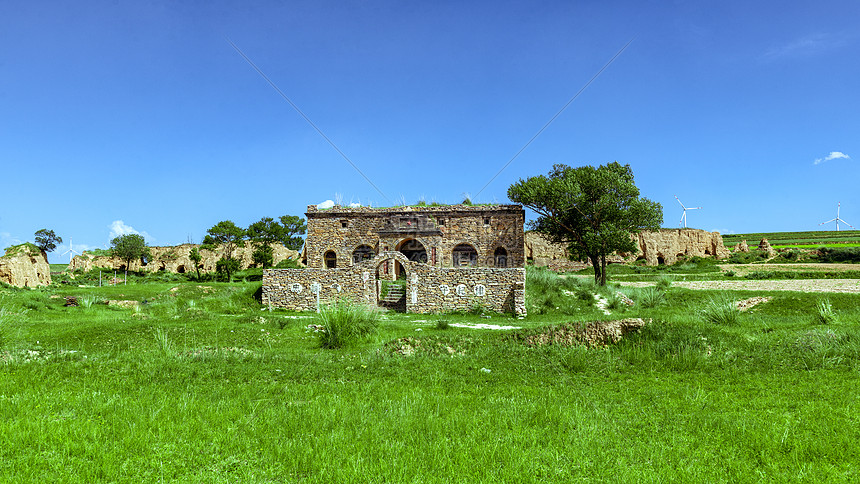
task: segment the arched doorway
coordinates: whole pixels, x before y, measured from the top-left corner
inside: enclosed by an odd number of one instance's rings
[[[475,248],[469,244],[464,243],[456,246],[452,252],[452,263],[453,267],[472,267],[477,266],[477,252]]]
[[[428,259],[426,249],[422,243],[415,239],[406,239],[397,246],[397,250],[405,256],[409,261],[426,263]]]
[[[376,304],[381,307],[400,312],[407,312],[407,296],[410,287],[408,263],[405,257],[399,254],[388,253],[390,256],[381,259],[376,262],[374,283]]]

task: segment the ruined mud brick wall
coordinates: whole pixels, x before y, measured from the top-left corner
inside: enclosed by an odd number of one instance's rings
[[[223,248],[217,247],[211,250],[196,244],[183,244],[178,246],[150,247],[150,261],[144,266],[139,259],[132,260],[128,270],[138,272],[153,272],[162,271],[178,273],[197,272],[194,263],[189,256],[191,249],[198,248],[201,256],[201,272],[215,272],[217,261],[226,254]],[[115,270],[125,270],[126,261],[117,257],[105,256],[97,256],[85,251],[82,255],[74,257],[69,265],[67,270],[71,272],[78,270],[87,272],[97,267]],[[253,257],[254,245],[247,241],[245,246],[234,249],[233,256],[240,261],[240,268],[245,269],[253,265]],[[287,259],[299,260],[299,253],[281,245],[273,244],[273,265]]]
[[[400,250],[407,244],[424,249],[427,264],[437,267],[453,267],[453,249],[460,244],[469,244],[477,254],[476,267],[495,267],[497,250],[501,248],[505,252],[505,267],[523,267],[525,262],[523,226],[526,212],[518,205],[465,206],[467,205],[406,207],[376,209],[368,207],[335,207],[321,211],[311,204],[306,213],[308,230],[305,248],[307,266],[311,268],[326,268],[325,253],[334,252],[337,269],[355,265],[354,252],[361,246],[368,246],[374,255],[388,250]]]
[[[348,267],[329,269],[316,268],[296,269],[265,269],[263,275],[262,304],[299,311],[316,310],[318,292],[320,305],[341,299],[376,306],[381,297],[380,268],[384,263],[396,260],[405,269],[406,289],[406,311],[413,313],[430,313],[472,309],[475,305],[494,312],[509,312],[519,315],[525,315],[525,268],[445,268],[408,260],[400,252],[388,251],[378,255],[371,260],[358,263]]]
[[[646,231],[631,235],[637,246],[636,252],[628,254],[614,254],[606,257],[612,263],[628,262],[644,259],[647,265],[674,264],[681,257],[714,257],[718,259],[727,258],[730,254],[718,232],[709,232],[698,229],[662,229],[658,231]],[[525,253],[528,261],[537,266],[547,266],[554,270],[578,270],[590,266],[590,262],[569,261],[565,245],[550,242],[541,233],[527,232],[525,238]]]
[[[718,259],[724,259],[730,255],[728,249],[724,246],[722,238],[719,232],[709,232],[698,229],[662,229],[658,231],[647,231],[632,235],[638,244],[638,252],[632,256],[633,260],[645,259],[648,265],[665,264],[670,265],[676,263],[679,257],[714,257]]]
[[[45,254],[32,244],[22,244],[5,249],[4,255],[0,257],[0,282],[19,287],[34,287],[51,285],[50,267]]]

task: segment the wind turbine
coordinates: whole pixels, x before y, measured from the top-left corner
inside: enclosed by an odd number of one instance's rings
[[[65,252],[60,255],[64,255],[69,254],[70,259],[69,260],[71,264],[72,259],[75,254],[80,255],[82,255],[81,254],[73,249],[72,241],[70,237],[69,244],[69,249]]]
[[[701,209],[703,207],[695,207],[689,208],[684,206],[683,204],[677,196],[675,196],[676,199],[683,209],[683,213],[680,221],[678,225],[683,224],[683,228],[687,228],[686,219],[686,211],[689,210]]]
[[[827,224],[831,222],[836,222],[836,231],[839,231],[839,223],[840,221],[847,225],[851,228],[854,229],[854,227],[849,224],[845,221],[839,217],[839,214],[841,206],[841,202],[838,202],[837,209],[837,214],[836,218],[830,220],[825,222],[820,223],[819,225],[823,225]]]

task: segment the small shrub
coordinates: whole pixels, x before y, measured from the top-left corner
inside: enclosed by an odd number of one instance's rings
[[[819,324],[829,324],[837,322],[836,315],[828,298],[823,299],[825,300],[819,300],[816,306],[815,322]]]
[[[617,292],[613,292],[606,296],[606,302],[605,309],[612,311],[622,310],[626,308],[626,304],[624,304],[623,299]]]
[[[726,270],[723,274],[727,277],[733,277],[736,275],[735,271],[730,270]]]
[[[450,328],[450,321],[447,319],[438,319],[436,323],[436,329],[442,330],[446,330]]]
[[[338,302],[330,305],[323,306],[317,316],[317,320],[322,329],[317,333],[322,347],[332,349],[341,348],[353,344],[359,339],[367,336],[376,330],[378,323],[379,313],[375,308],[347,302]]]
[[[725,295],[709,298],[704,307],[701,311],[701,315],[704,321],[714,324],[721,325],[733,325],[737,324],[739,318],[740,312],[732,300]]]

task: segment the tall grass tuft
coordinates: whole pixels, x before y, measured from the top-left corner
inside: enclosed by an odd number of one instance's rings
[[[836,315],[833,309],[829,298],[825,298],[825,299],[818,301],[816,307],[816,312],[814,316],[816,324],[828,324],[835,323],[837,320]]]
[[[732,300],[724,293],[719,296],[709,298],[705,304],[705,306],[701,311],[701,315],[704,321],[719,325],[736,325],[739,319],[740,312]]]
[[[317,320],[323,329],[317,333],[321,347],[332,349],[345,347],[355,343],[358,339],[368,336],[376,330],[379,318],[379,311],[375,308],[353,303],[340,301],[333,304],[322,306],[317,316]]]
[[[672,278],[668,277],[663,276],[663,277],[658,278],[655,285],[657,289],[662,291],[666,291],[670,289],[672,282]]]
[[[158,344],[158,348],[164,356],[173,356],[175,353],[174,348],[172,342],[168,339],[167,331],[161,328],[156,328],[155,337],[156,343]]]
[[[664,304],[666,300],[664,292],[654,287],[646,287],[637,292],[637,299],[642,308],[654,308]]]
[[[77,299],[78,305],[83,308],[88,308],[92,307],[93,304],[95,304],[96,300],[95,296],[84,296]]]

